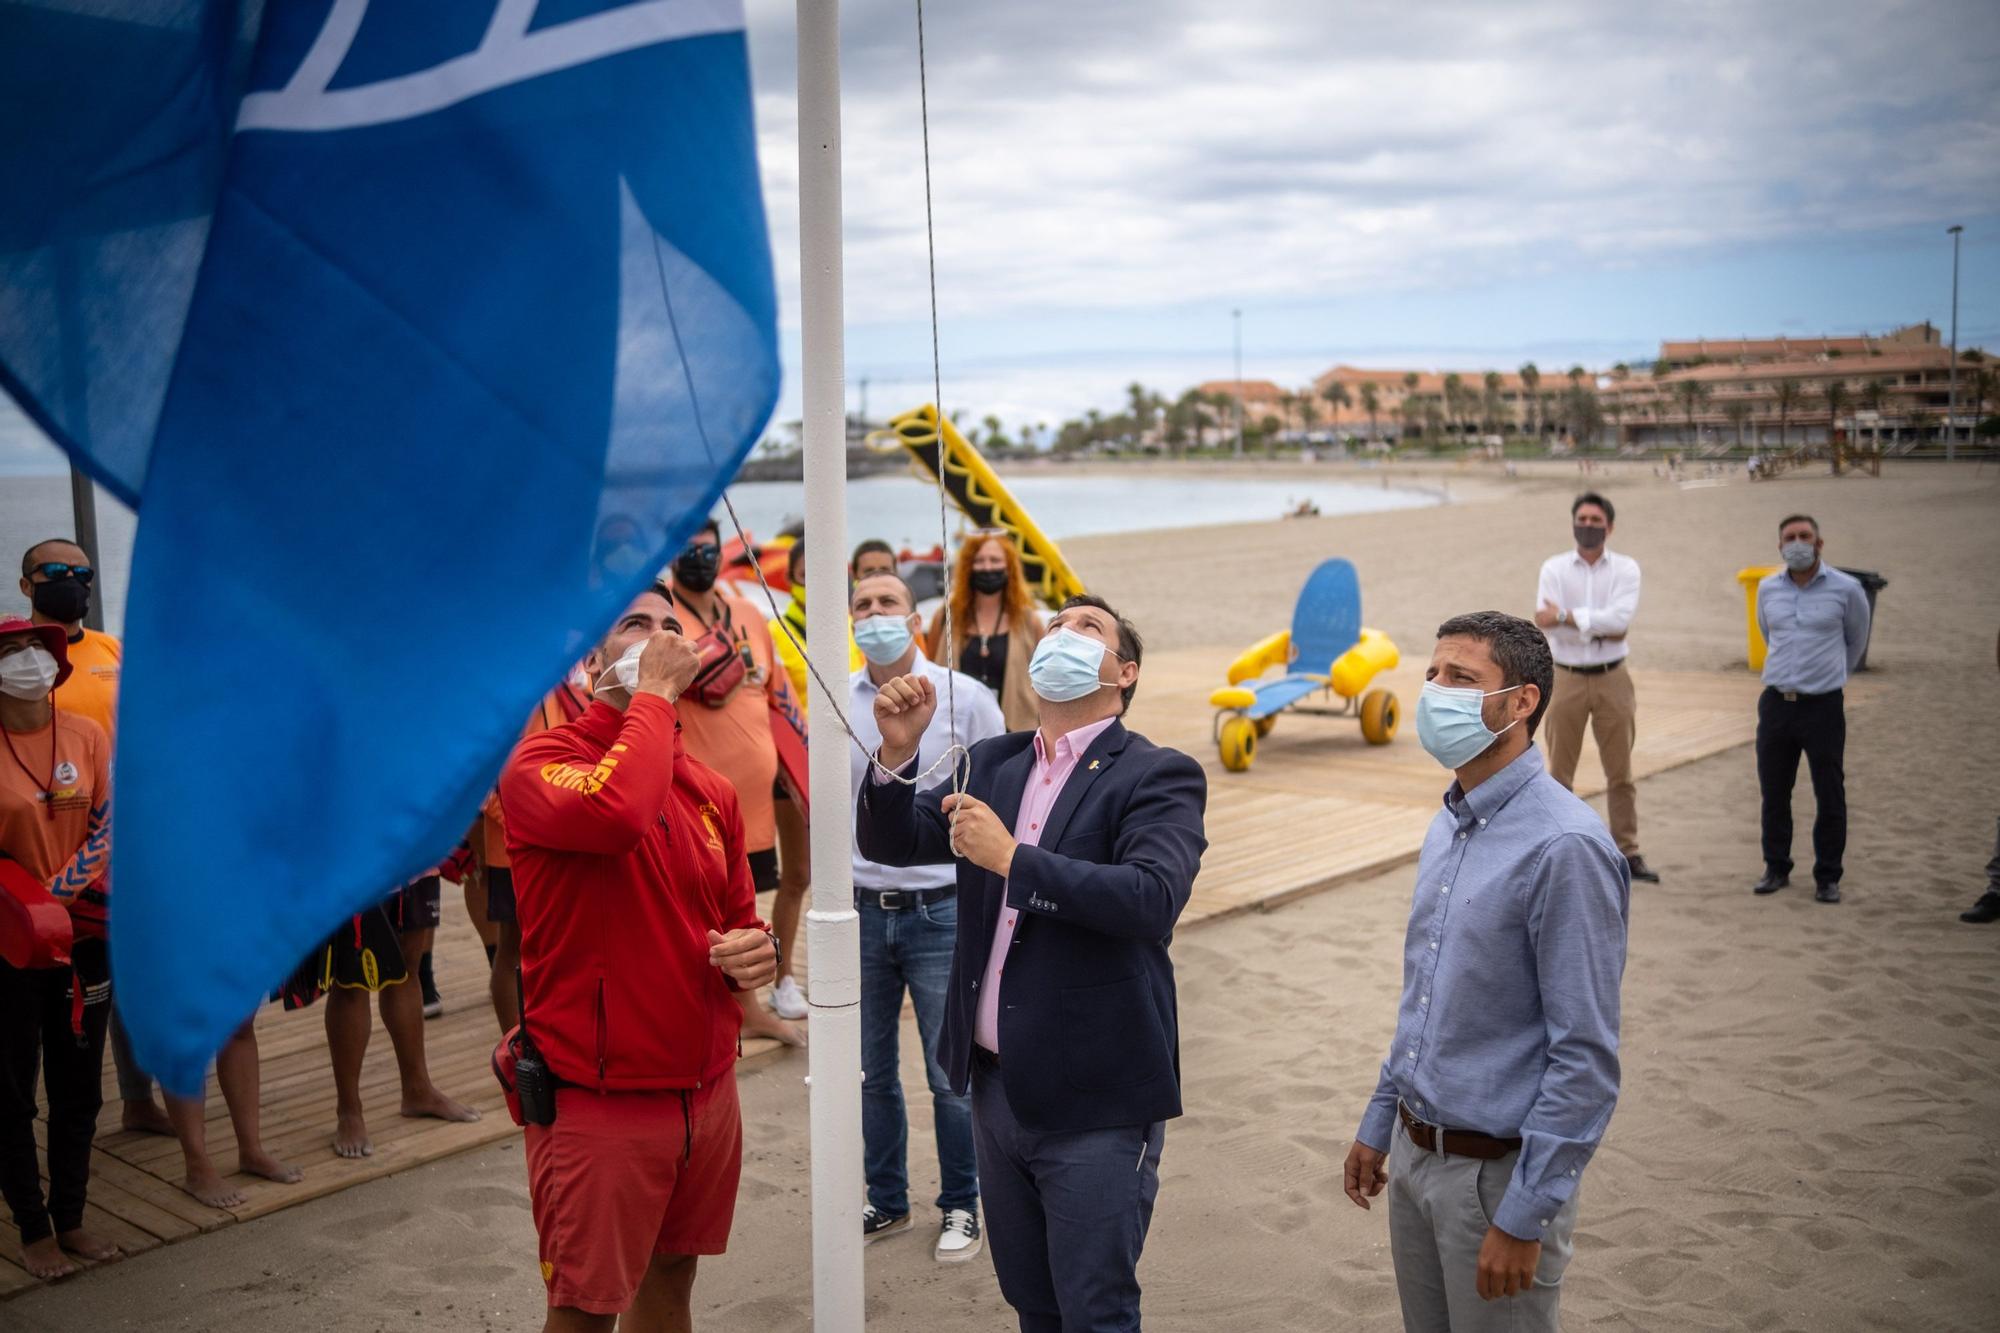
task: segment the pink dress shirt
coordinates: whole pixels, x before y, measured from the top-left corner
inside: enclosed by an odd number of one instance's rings
[[[1117,719],[1110,718],[1067,733],[1055,743],[1052,755],[1039,729],[1034,738],[1036,759],[1012,833],[1018,845],[1038,846],[1041,831],[1076,766],[1091,744]],[[1018,922],[1018,913],[1002,902],[989,958],[982,977],[975,1013],[973,1036],[976,1044],[997,1055],[1001,1049],[998,1026],[1001,974]]]

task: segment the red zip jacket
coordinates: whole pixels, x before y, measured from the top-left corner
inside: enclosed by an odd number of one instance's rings
[[[518,745],[501,776],[499,788],[517,897],[528,1033],[558,1078],[602,1092],[696,1088],[727,1073],[736,1059],[741,1015],[724,974],[709,962],[708,932],[759,926],[736,794],[718,774],[683,753],[674,706],[654,695],[638,694],[626,712],[596,702],[576,721],[529,736]]]

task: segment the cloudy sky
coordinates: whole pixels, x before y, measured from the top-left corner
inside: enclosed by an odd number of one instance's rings
[[[1134,377],[1166,391],[1231,373],[1231,309],[1243,309],[1244,375],[1295,384],[1333,363],[1474,367],[1644,359],[1663,337],[1873,330],[1950,315],[1950,221],[1966,225],[1960,304],[1961,343],[2000,343],[2000,12],[1993,0],[1886,0],[1501,3],[1133,0],[930,0],[925,9],[946,406],[1016,424],[1115,406]],[[875,415],[930,398],[914,0],[847,0],[843,40],[848,356],[851,401],[867,375]],[[788,332],[785,416],[796,416],[797,194],[793,0],[750,0],[764,174]]]

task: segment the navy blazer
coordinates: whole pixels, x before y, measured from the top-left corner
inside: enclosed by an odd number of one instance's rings
[[[938,1057],[955,1091],[969,1089],[978,984],[984,975],[1003,902],[1020,914],[1002,977],[998,1018],[1003,1058],[1001,1073],[1010,1107],[1020,1124],[1045,1133],[1152,1123],[1181,1115],[1177,1004],[1169,947],[1175,923],[1188,901],[1203,851],[1206,780],[1201,765],[1183,753],[1155,745],[1115,721],[1092,742],[1069,777],[1035,847],[1020,846],[1005,880],[965,860],[956,861],[959,908],[955,948]],[[872,773],[857,805],[857,836],[861,855],[884,865],[953,864],[943,800],[949,783],[918,793],[906,782],[876,782]],[[982,741],[971,748],[969,794],[990,806],[1011,831],[1035,766],[1034,731],[1022,731]],[[914,777],[914,758],[901,776]]]

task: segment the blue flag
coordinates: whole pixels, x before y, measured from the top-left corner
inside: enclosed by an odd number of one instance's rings
[[[113,812],[112,951],[121,1008],[141,1061],[173,1091],[193,1091],[212,1051],[335,924],[437,862],[465,832],[527,714],[705,516],[765,424],[778,390],[774,287],[759,185],[743,17],[737,0],[423,0],[269,0],[265,3],[0,3],[0,342],[0,381],[73,457],[140,512],[130,593]]]

